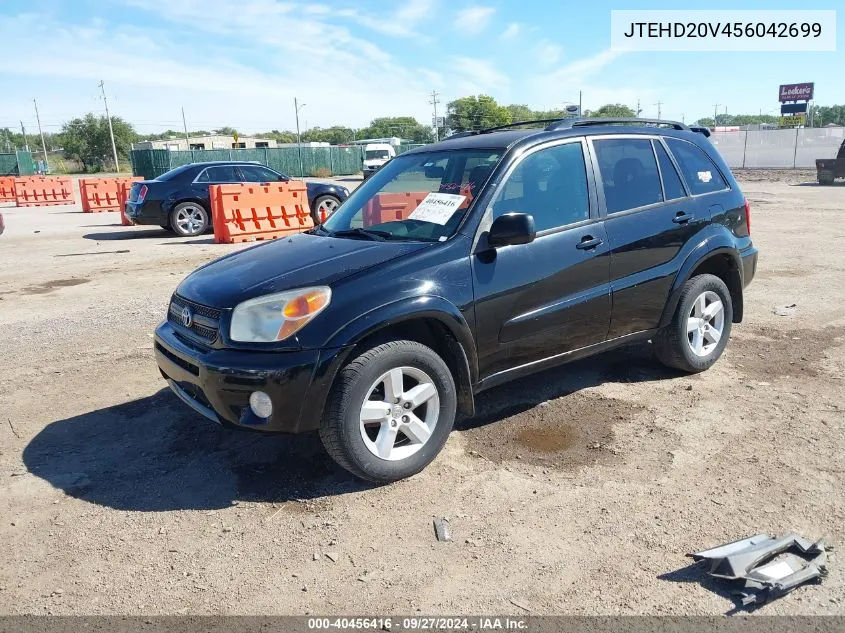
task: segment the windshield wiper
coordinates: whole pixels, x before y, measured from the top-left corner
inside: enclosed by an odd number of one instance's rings
[[[307,232],[314,234],[330,235],[332,233],[331,232],[324,228],[322,224],[317,224],[314,228]]]
[[[391,232],[378,230],[362,228],[352,228],[344,230],[332,231],[328,234],[333,237],[364,237],[376,241],[383,241],[392,237]]]

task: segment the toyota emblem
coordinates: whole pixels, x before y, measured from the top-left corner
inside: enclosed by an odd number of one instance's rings
[[[182,309],[181,317],[182,323],[185,327],[190,328],[192,324],[193,320],[193,316],[190,308],[186,306]]]

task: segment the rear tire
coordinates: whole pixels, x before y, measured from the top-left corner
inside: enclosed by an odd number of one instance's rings
[[[729,340],[733,316],[731,295],[725,283],[715,275],[705,274],[696,276],[687,281],[682,290],[672,321],[655,336],[653,343],[655,355],[665,365],[690,373],[696,373],[706,370],[718,360]]]
[[[320,224],[333,214],[340,204],[340,200],[332,195],[324,195],[317,198],[314,202],[313,208],[311,212],[311,216],[315,225]]]
[[[178,235],[185,237],[190,237],[203,234],[209,227],[209,218],[208,213],[204,207],[199,203],[195,202],[183,202],[175,206],[170,215],[170,225],[173,231]]]
[[[823,172],[818,174],[818,181],[820,185],[832,185],[835,179],[833,175],[827,172]]]
[[[444,360],[429,348],[417,342],[402,340],[381,344],[361,354],[344,367],[336,378],[329,395],[320,432],[320,437],[329,455],[342,467],[357,477],[376,483],[386,483],[409,477],[421,471],[435,458],[444,445],[453,426],[457,402],[454,380]]]

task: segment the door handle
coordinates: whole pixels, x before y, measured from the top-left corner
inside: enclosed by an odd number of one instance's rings
[[[678,212],[675,216],[672,221],[678,224],[683,224],[688,223],[690,220],[694,219],[694,215],[688,214],[685,212]]]
[[[591,235],[585,235],[581,240],[575,247],[582,250],[587,250],[595,248],[603,243],[601,239],[592,237]]]

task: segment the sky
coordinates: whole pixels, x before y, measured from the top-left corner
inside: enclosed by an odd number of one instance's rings
[[[189,129],[210,129],[233,125],[243,133],[295,128],[294,96],[304,105],[299,112],[302,128],[340,124],[361,128],[377,116],[409,116],[428,124],[432,117],[431,91],[437,91],[441,114],[451,99],[472,94],[487,93],[502,104],[521,103],[536,109],[558,108],[581,99],[585,109],[608,103],[641,104],[642,116],[661,117],[690,122],[713,113],[715,103],[730,113],[778,113],[778,84],[815,81],[816,104],[845,104],[845,11],[838,8],[838,52],[713,53],[697,52],[615,52],[610,50],[610,9],[633,6],[596,0],[577,4],[551,0],[357,0],[231,0],[0,0],[0,127],[19,128],[22,119],[29,134],[37,130],[33,102],[36,97],[44,130],[56,133],[67,119],[105,110],[98,83],[104,80],[110,113],[130,121],[141,134],[181,128],[183,106]],[[790,9],[800,5],[777,0],[737,2],[701,5],[707,9]],[[674,9],[677,2],[643,2],[640,9]],[[812,9],[836,9],[839,2],[814,0]]]

